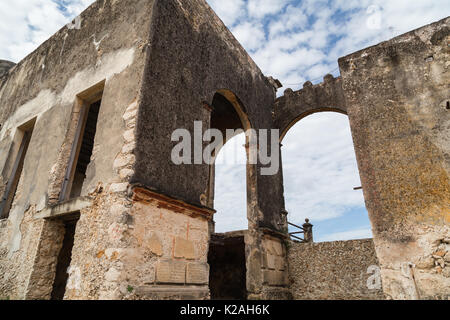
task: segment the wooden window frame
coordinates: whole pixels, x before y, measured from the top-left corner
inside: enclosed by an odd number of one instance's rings
[[[77,127],[73,141],[71,150],[69,160],[59,196],[59,203],[70,200],[70,197],[73,185],[75,173],[78,161],[84,134],[89,112],[90,106],[96,102],[102,100],[105,84],[105,80],[104,80],[76,96],[76,109],[78,109],[79,114]]]
[[[18,140],[20,139],[20,146],[15,156],[12,168],[8,178],[6,188],[2,196],[0,204],[0,220],[5,220],[9,218],[11,208],[13,204],[20,178],[21,177],[26,156],[31,139],[35,124],[37,118],[34,118],[18,128],[18,132],[21,136]],[[14,152],[14,147],[12,146],[10,151]]]

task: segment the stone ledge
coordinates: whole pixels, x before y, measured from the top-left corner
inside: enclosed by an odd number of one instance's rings
[[[132,199],[137,202],[156,203],[157,207],[167,209],[179,213],[194,217],[202,216],[209,220],[211,220],[216,211],[212,209],[205,207],[199,207],[192,205],[180,200],[174,199],[168,196],[151,191],[143,187],[139,186],[132,186],[133,195]]]
[[[73,199],[59,204],[51,207],[48,207],[43,210],[39,212],[35,215],[35,219],[49,219],[58,218],[73,214],[81,211],[81,210],[91,206],[93,201],[87,197],[78,197],[80,198]]]
[[[158,300],[167,299],[180,298],[184,300],[192,300],[209,299],[209,288],[204,286],[140,286],[136,288],[135,294],[142,298],[146,298]]]

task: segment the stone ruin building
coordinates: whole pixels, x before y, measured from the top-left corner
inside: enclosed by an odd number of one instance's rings
[[[450,17],[339,59],[341,77],[326,76],[321,84],[306,83],[301,91],[285,90],[283,97],[275,98],[281,83],[265,76],[204,0],[99,0],[16,65],[5,61],[0,62],[0,261],[0,299],[430,299],[448,299],[450,295]],[[260,175],[261,164],[247,165],[248,231],[214,235],[214,165],[175,165],[170,161],[172,132],[179,127],[193,131],[194,121],[202,121],[206,128],[280,129],[283,135],[301,118],[322,110],[345,113],[349,118],[365,200],[374,233],[374,240],[311,244],[290,241],[284,204],[282,170],[272,176]],[[383,286],[369,288],[370,265],[379,266]]]

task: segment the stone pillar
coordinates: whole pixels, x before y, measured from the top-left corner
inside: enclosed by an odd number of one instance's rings
[[[309,219],[305,219],[305,223],[302,225],[304,232],[304,241],[307,243],[312,243],[314,242],[313,237],[313,226],[310,222],[309,224]]]
[[[448,89],[450,52],[448,47],[450,17],[441,21],[356,53],[339,60],[349,117],[365,199],[373,229],[376,251],[380,262],[384,289],[387,297],[395,299],[448,299],[450,295],[450,142],[450,114],[446,104],[450,98]]]
[[[249,199],[248,203],[249,225],[249,230],[245,237],[247,266],[247,285],[248,297],[253,300],[262,299],[274,300],[279,299],[291,299],[288,280],[287,255],[286,244],[289,239],[286,213],[284,209],[283,182],[280,150],[280,166],[278,174],[271,176],[260,176],[260,169],[255,165],[249,165],[247,171],[247,180],[249,184]]]

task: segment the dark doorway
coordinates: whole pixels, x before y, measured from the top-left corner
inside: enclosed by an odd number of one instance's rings
[[[208,257],[208,262],[210,266],[210,291],[212,300],[247,300],[246,279],[245,244],[244,241],[244,232],[239,231],[223,234],[212,234]]]
[[[69,274],[68,273],[68,268],[70,267],[72,256],[72,251],[74,244],[74,240],[76,228],[76,225],[79,219],[79,215],[64,220],[65,232],[63,241],[63,245],[58,256],[55,279],[53,286],[53,289],[51,297],[52,300],[63,300],[65,293]]]

